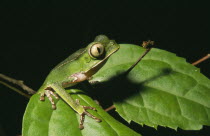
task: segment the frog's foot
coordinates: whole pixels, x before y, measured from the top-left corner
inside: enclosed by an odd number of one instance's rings
[[[101,119],[98,118],[88,112],[87,109],[93,110],[96,111],[96,108],[87,106],[82,106],[84,110],[82,113],[81,115],[80,113],[80,119],[79,128],[82,129],[84,128],[83,124],[84,124],[85,115],[86,115],[94,119],[95,121],[100,122],[101,122]],[[80,104],[80,103],[78,99],[76,99],[76,102],[79,106]]]
[[[51,103],[53,111],[54,110],[56,109],[56,105],[52,97],[53,96],[57,99],[59,99],[58,95],[55,93],[54,92],[53,88],[49,87],[47,87],[44,92],[42,92],[40,96],[40,100],[43,101],[45,100],[45,96],[47,96],[47,97]]]

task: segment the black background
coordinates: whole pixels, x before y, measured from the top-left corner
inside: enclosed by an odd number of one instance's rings
[[[130,43],[140,45],[143,40],[151,39],[155,41],[157,47],[175,53],[179,56],[186,58],[188,62],[192,62],[202,57],[210,52],[209,35],[209,12],[208,3],[185,1],[181,2],[164,0],[160,1],[131,0],[111,1],[82,1],[80,0],[59,2],[55,1],[46,1],[36,0],[19,1],[11,1],[0,3],[0,69],[0,73],[2,73],[15,78],[24,80],[26,84],[36,90],[41,85],[51,68],[64,59],[79,48],[84,47],[93,40],[96,35],[100,34],[104,34],[115,40],[119,43]],[[0,86],[0,131],[3,130],[6,135],[14,135],[21,134],[21,127],[22,117],[28,100],[20,95],[13,92],[5,87]],[[152,128],[137,126],[133,123],[131,126],[137,131],[145,136],[150,135],[171,135],[175,136],[182,135],[206,136],[209,131],[210,127],[205,127],[200,131],[185,131],[178,129],[178,132],[168,128],[158,127],[158,131]],[[209,59],[198,66],[207,77],[210,77],[209,68]]]

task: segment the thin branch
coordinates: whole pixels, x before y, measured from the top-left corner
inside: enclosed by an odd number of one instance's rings
[[[0,81],[0,84],[2,84],[11,89],[23,96],[24,96],[30,99],[31,96],[27,94],[24,93],[18,89],[14,87],[13,87],[6,83],[2,81]]]
[[[24,84],[22,80],[17,80],[2,74],[0,74],[0,78],[1,78],[7,81],[17,85],[21,87],[22,89],[26,91],[30,94],[34,94],[37,92],[35,91],[29,87]]]
[[[151,49],[152,48],[150,48],[146,49],[146,50],[138,60],[127,70],[128,73],[139,63],[142,59]]]
[[[207,54],[207,55],[200,59],[192,63],[193,66],[194,64],[194,66],[210,58],[210,54]]]
[[[145,49],[146,47],[146,51],[139,57],[139,59],[125,72],[128,73],[140,62],[147,53],[151,50],[153,45],[154,45],[154,41],[147,40],[149,41],[143,41],[142,45]]]
[[[115,109],[115,106],[113,105],[109,107],[104,110],[105,111],[107,112],[113,109]]]

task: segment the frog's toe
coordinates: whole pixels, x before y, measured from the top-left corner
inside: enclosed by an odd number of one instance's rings
[[[45,99],[45,93],[41,93],[40,96],[40,101],[44,101]]]
[[[101,119],[98,118],[86,111],[85,110],[84,115],[86,115],[94,119],[95,121],[100,122],[101,122]]]

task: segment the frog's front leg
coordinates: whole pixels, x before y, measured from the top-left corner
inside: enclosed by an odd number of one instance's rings
[[[53,111],[54,110],[56,109],[56,105],[52,97],[53,96],[57,99],[59,99],[58,95],[57,95],[53,89],[54,88],[48,87],[46,87],[40,94],[40,100],[43,101],[45,100],[45,96],[48,98],[51,103]]]
[[[42,91],[39,92],[40,96],[40,100],[43,101],[45,100],[45,95],[48,98],[51,103],[52,107],[52,109],[56,110],[54,109],[56,109],[56,105],[52,97],[53,96],[57,99],[59,98],[57,94],[55,92],[57,91],[51,86],[56,86],[54,85],[58,84],[56,85],[61,84],[62,88],[69,87],[67,86],[72,85],[76,83],[76,82],[80,82],[86,79],[86,75],[85,77],[84,75],[81,71],[81,73],[76,73],[70,76],[64,81],[61,83],[56,82],[54,83],[48,84],[43,87],[42,86]]]

